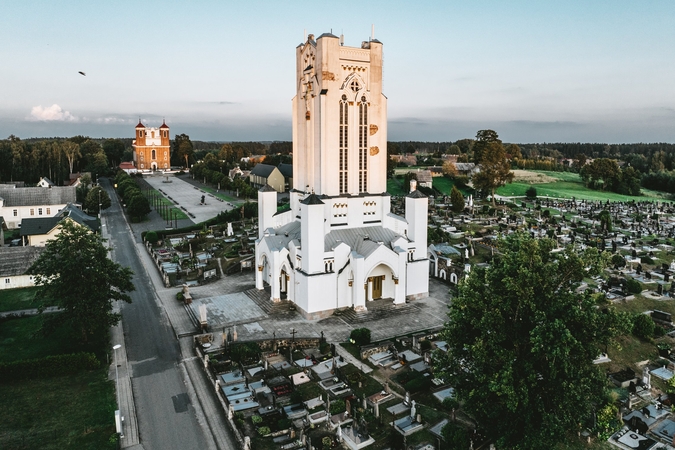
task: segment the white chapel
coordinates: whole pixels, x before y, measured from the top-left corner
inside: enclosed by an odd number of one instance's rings
[[[386,191],[387,99],[382,92],[382,43],[374,39],[362,43],[361,47],[344,47],[341,38],[326,32],[316,39],[311,35],[296,50],[296,94],[292,101],[293,115],[293,184],[290,194],[290,210],[277,213],[277,192],[267,185],[259,191],[259,236],[256,242],[256,288],[270,287],[271,301],[290,300],[307,319],[325,318],[338,308],[367,309],[370,301],[389,298],[395,305],[428,295],[429,274],[427,252],[427,227],[428,199],[414,188],[405,200],[405,218],[391,213],[390,196]]]

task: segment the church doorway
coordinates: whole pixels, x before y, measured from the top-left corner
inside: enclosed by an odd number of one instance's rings
[[[375,276],[377,277],[373,277],[372,294],[372,299],[374,300],[382,298],[382,288],[384,277],[385,276]]]
[[[280,293],[280,298],[282,299],[286,299],[287,297],[288,280],[289,278],[285,270],[282,269],[279,279]]]

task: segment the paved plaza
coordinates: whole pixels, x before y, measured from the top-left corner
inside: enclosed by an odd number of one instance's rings
[[[370,329],[373,341],[387,339],[422,330],[442,326],[447,318],[447,310],[450,299],[448,286],[434,279],[430,280],[430,296],[396,307],[388,300],[381,300],[370,303],[379,306],[363,314],[337,314],[322,320],[307,320],[295,311],[286,310],[281,313],[269,308],[275,308],[274,304],[269,298],[269,291],[257,291],[253,286],[254,275],[251,271],[224,277],[220,281],[189,289],[194,301],[190,306],[195,318],[199,317],[199,305],[206,305],[209,330],[220,331],[235,326],[239,340],[254,340],[285,336],[290,336],[291,330],[296,330],[298,337],[319,337],[322,331],[329,342],[343,342],[347,340],[351,331],[356,328],[366,327]],[[183,328],[197,330],[197,326],[184,311]],[[224,295],[233,286],[237,286],[241,289],[246,289],[244,293]],[[284,301],[286,308],[292,306]]]
[[[190,213],[194,216],[190,219],[197,224],[212,218],[224,211],[228,211],[236,207],[230,202],[219,199],[211,194],[173,175],[164,175],[159,174],[152,176],[144,176],[144,180],[155,189],[160,191],[186,213]],[[205,203],[201,205],[201,199],[203,195],[205,199]]]

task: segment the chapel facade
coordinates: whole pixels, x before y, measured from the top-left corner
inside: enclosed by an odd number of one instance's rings
[[[382,92],[382,43],[374,39],[362,43],[361,47],[342,46],[342,38],[326,33],[315,39],[312,34],[296,50],[296,94],[292,101],[293,119],[293,184],[290,194],[290,210],[277,213],[277,192],[267,185],[259,191],[259,234],[256,244],[256,288],[270,287],[271,301],[290,300],[305,317],[311,319],[324,317],[341,308],[367,309],[370,301],[389,298],[395,305],[428,295],[427,221],[428,199],[414,188],[405,200],[405,218],[391,213],[390,197],[386,190],[387,99]]]
[[[153,170],[170,170],[170,164],[171,153],[170,144],[170,129],[165,122],[158,128],[154,127],[146,127],[140,120],[135,129],[135,139],[132,143],[133,151],[133,163],[136,169],[142,171]]]

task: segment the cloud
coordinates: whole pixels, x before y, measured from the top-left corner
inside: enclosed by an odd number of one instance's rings
[[[28,119],[35,121],[59,121],[63,122],[72,121],[77,121],[77,118],[68,111],[64,111],[59,105],[55,104],[49,107],[43,107],[42,105],[34,106]]]

